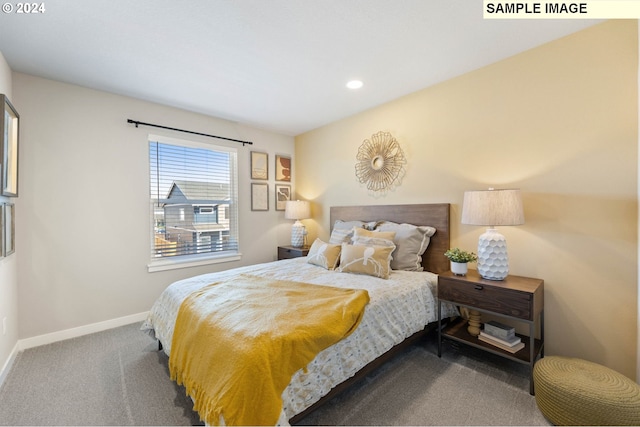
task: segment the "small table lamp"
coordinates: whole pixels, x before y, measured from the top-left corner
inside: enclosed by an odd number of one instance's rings
[[[479,237],[477,268],[479,273],[484,279],[495,280],[502,280],[506,278],[509,272],[506,238],[496,231],[495,226],[508,226],[524,224],[524,215],[521,197],[519,189],[506,189],[498,190],[490,189],[483,191],[466,191],[464,197],[461,223],[471,225],[484,225],[490,227]]]
[[[300,221],[302,219],[310,218],[310,203],[307,201],[298,201],[287,201],[285,208],[285,219],[292,219],[296,220],[292,227],[291,244],[294,247],[303,247],[306,234],[306,230],[304,226]]]

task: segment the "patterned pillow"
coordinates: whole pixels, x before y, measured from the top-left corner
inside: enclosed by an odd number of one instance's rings
[[[354,229],[368,229],[372,230],[376,226],[376,222],[350,221],[336,220],[333,227],[330,237],[329,243],[334,244],[341,244],[345,242],[350,243],[353,236]]]
[[[394,248],[390,246],[381,247],[377,246],[349,245],[343,242],[340,258],[340,266],[337,271],[348,273],[352,273],[369,275],[385,279],[389,279],[390,270],[391,254]]]
[[[393,240],[396,246],[391,264],[392,269],[396,270],[417,271],[423,271],[422,262],[422,256],[426,250],[430,242],[430,237],[435,234],[436,229],[429,226],[418,226],[404,223],[400,224],[388,221],[380,222],[375,229],[384,232],[394,232],[395,236]]]
[[[309,250],[307,257],[307,262],[311,264],[317,265],[329,270],[332,270],[336,268],[339,260],[341,250],[341,246],[327,243],[317,238],[316,239]]]

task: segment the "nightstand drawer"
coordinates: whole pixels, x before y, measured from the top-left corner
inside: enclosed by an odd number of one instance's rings
[[[289,246],[279,246],[278,249],[278,260],[295,258],[299,257],[303,257],[308,255],[309,248],[297,248]]]
[[[475,308],[526,320],[533,320],[532,305],[533,294],[482,283],[478,283],[474,284],[445,279],[439,282],[438,293],[438,298],[454,303],[470,306]]]

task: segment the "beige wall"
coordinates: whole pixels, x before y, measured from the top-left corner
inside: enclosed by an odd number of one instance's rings
[[[147,311],[163,289],[174,280],[202,273],[275,260],[278,244],[287,244],[291,222],[284,219],[283,211],[274,211],[274,171],[270,170],[270,211],[252,213],[250,206],[249,154],[252,149],[267,152],[272,167],[276,154],[293,155],[294,138],[245,127],[227,121],[141,101],[18,73],[13,73],[15,103],[22,117],[21,139],[19,216],[16,244],[23,256],[18,268],[19,292],[19,330],[20,340],[128,316]],[[223,141],[152,128],[127,124],[129,118],[136,120],[245,140],[254,141],[254,146],[227,143],[238,148],[241,261],[162,272],[148,273],[150,241],[148,158],[148,133],[225,145]]]
[[[7,370],[5,367],[15,355],[16,346],[18,339],[18,312],[17,303],[18,299],[17,260],[20,252],[18,247],[15,252],[10,257],[0,258],[0,383]],[[0,53],[0,93],[7,95],[16,109],[20,112],[19,107],[16,105],[12,95],[12,76],[11,71],[2,53]],[[11,202],[16,200],[0,196],[0,203]],[[6,333],[3,334],[2,323],[6,317]]]
[[[445,202],[452,203],[453,245],[474,251],[483,228],[460,225],[460,210],[464,190],[521,187],[525,205],[526,225],[501,229],[509,244],[511,273],[545,279],[546,353],[580,357],[607,365],[635,379],[637,342],[637,250],[638,42],[636,21],[609,21],[500,62],[296,137],[297,196],[314,201],[314,219],[306,221],[311,237],[328,238],[328,208],[333,205]],[[362,141],[378,131],[389,131],[399,140],[407,157],[406,173],[400,186],[383,196],[370,194],[357,180],[354,171],[356,153]]]

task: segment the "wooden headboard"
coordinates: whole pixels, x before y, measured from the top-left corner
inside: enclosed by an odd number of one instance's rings
[[[436,233],[432,236],[427,250],[423,256],[422,264],[425,270],[436,273],[441,273],[449,270],[449,260],[443,255],[450,247],[450,206],[447,202],[440,204],[418,204],[396,205],[350,206],[330,207],[330,222],[331,228],[337,219],[347,221],[358,220],[368,222],[382,220],[392,221],[398,223],[407,223],[415,225],[427,225],[436,228]]]

